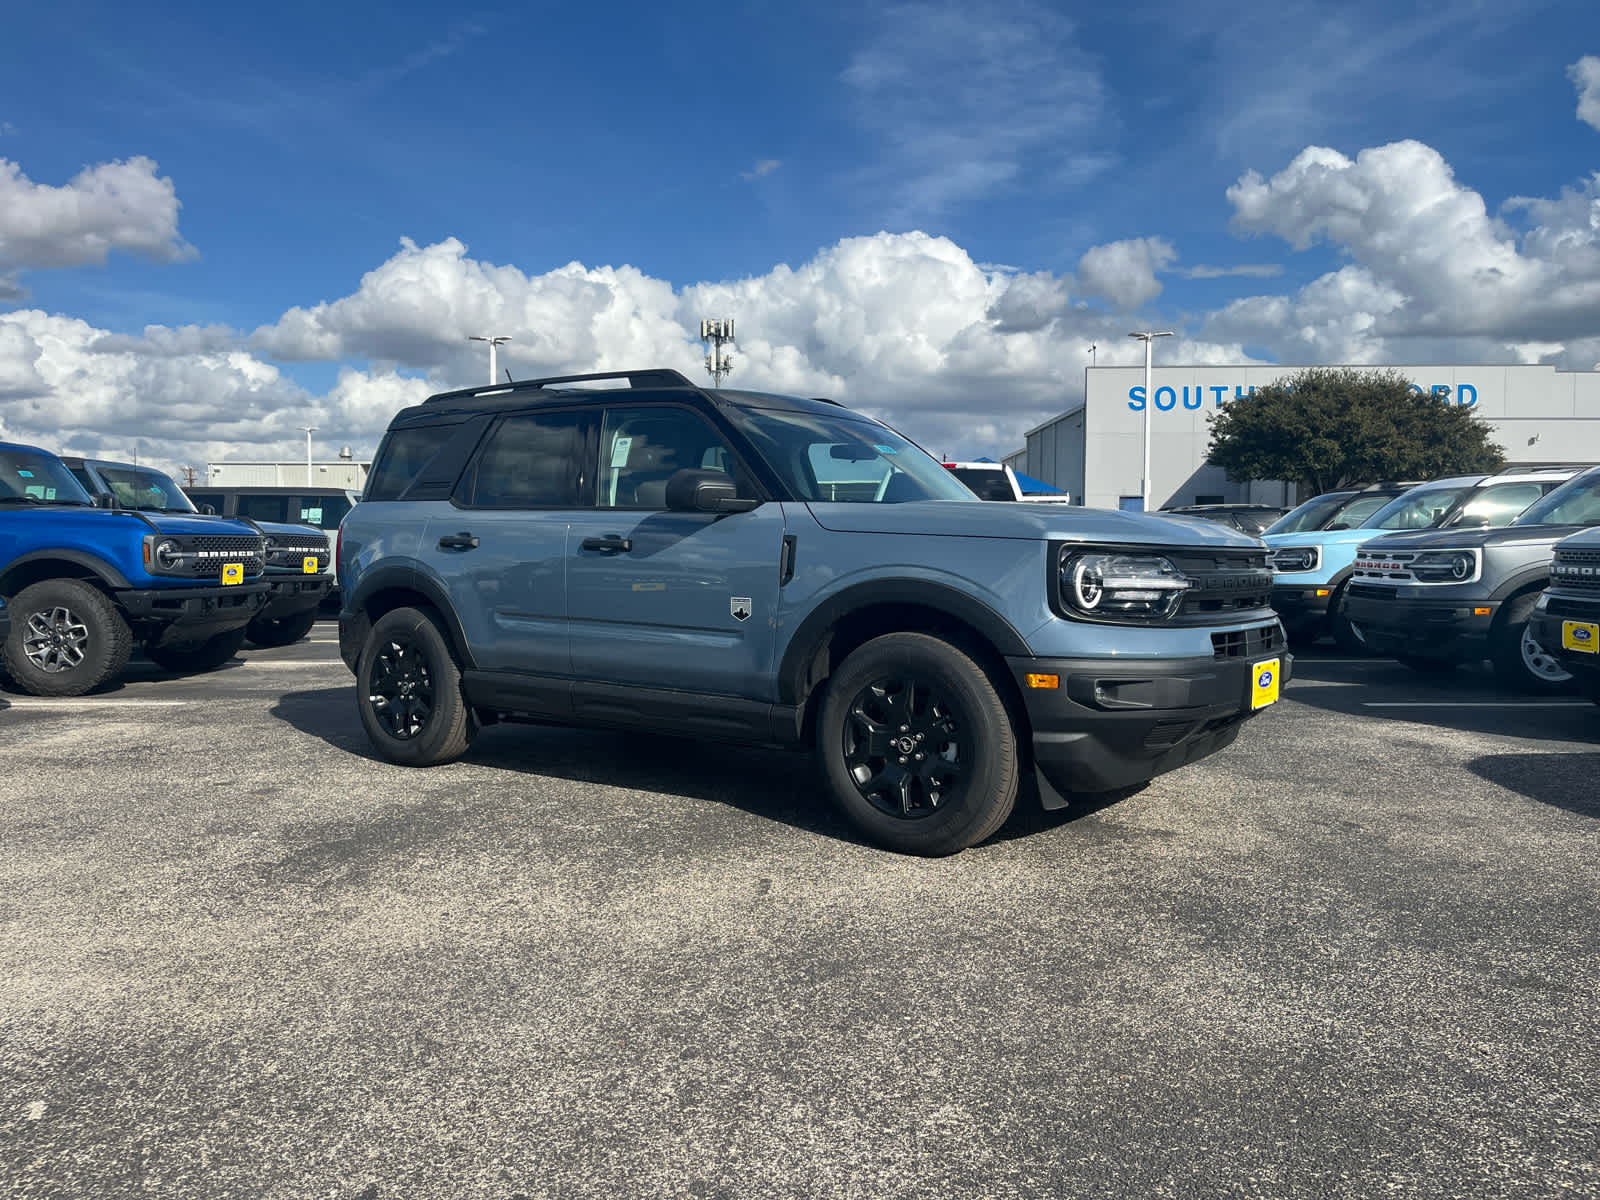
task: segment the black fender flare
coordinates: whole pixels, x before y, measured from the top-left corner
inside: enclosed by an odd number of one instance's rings
[[[982,601],[949,585],[918,579],[864,581],[845,588],[823,601],[799,624],[783,652],[778,673],[778,703],[797,706],[805,700],[800,691],[803,674],[835,625],[854,611],[883,604],[906,604],[939,611],[975,629],[1002,657],[1027,656],[1033,653],[1025,640],[1005,618]]]
[[[1550,563],[1546,561],[1529,568],[1525,568],[1512,575],[1507,581],[1499,585],[1490,596],[1492,602],[1503,602],[1518,593],[1529,590],[1531,585],[1536,585],[1540,591],[1549,583]]]
[[[436,611],[445,625],[445,632],[463,669],[472,669],[476,665],[471,653],[469,642],[446,592],[437,582],[412,566],[399,563],[383,564],[361,574],[358,585],[348,596],[343,606],[345,613],[363,613],[373,596],[385,591],[398,590],[418,593]]]
[[[0,580],[9,580],[16,569],[32,563],[55,560],[69,562],[88,571],[107,587],[114,590],[128,590],[134,586],[114,565],[103,559],[87,552],[65,548],[32,551],[22,555],[7,563]],[[10,595],[9,582],[0,587],[0,591]]]

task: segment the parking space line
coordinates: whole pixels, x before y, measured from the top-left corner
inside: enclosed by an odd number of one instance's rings
[[[152,700],[129,698],[80,699],[31,697],[14,697],[6,696],[6,700],[11,710],[51,710],[64,711],[89,708],[116,707],[189,707],[195,702],[191,700]]]
[[[1403,702],[1364,702],[1362,707],[1379,708],[1508,708],[1590,708],[1595,706],[1586,701],[1534,701],[1528,702],[1506,701],[1473,702],[1413,701]]]

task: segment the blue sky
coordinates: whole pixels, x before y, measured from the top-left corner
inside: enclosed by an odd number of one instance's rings
[[[507,359],[519,374],[618,365],[625,352],[693,368],[692,308],[735,305],[746,359],[733,382],[800,389],[824,386],[937,442],[1005,452],[1042,415],[1071,403],[1092,341],[1108,361],[1133,360],[1122,332],[1149,323],[1180,329],[1173,357],[1207,361],[1419,361],[1419,356],[1591,366],[1600,357],[1599,248],[1600,121],[1580,120],[1588,60],[1600,54],[1600,6],[1592,1],[1333,3],[907,4],[545,5],[58,3],[10,12],[0,56],[0,155],[13,174],[12,218],[0,214],[0,358],[0,429],[57,446],[114,447],[134,435],[196,455],[273,454],[283,432],[310,419],[371,448],[388,400],[477,380],[482,352],[458,344],[483,320],[515,338]],[[971,387],[1000,380],[1007,401],[974,424]],[[73,186],[81,171],[136,161],[123,183]],[[1249,211],[1240,183],[1253,172],[1265,188]],[[1483,253],[1458,271],[1452,241]],[[576,262],[584,279],[551,276]]]

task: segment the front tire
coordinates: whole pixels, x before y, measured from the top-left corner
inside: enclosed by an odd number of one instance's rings
[[[241,648],[245,639],[245,629],[240,627],[195,642],[164,645],[146,645],[145,653],[153,663],[170,672],[184,674],[204,673],[215,669],[234,657]]]
[[[1574,678],[1549,651],[1543,648],[1531,634],[1528,625],[1538,599],[1538,592],[1530,592],[1506,601],[1490,640],[1491,659],[1495,673],[1501,683],[1524,692],[1547,694],[1565,692],[1571,688]]]
[[[14,682],[33,695],[65,697],[84,694],[122,672],[132,652],[132,635],[128,625],[111,600],[94,586],[76,579],[48,579],[25,587],[10,599],[11,628],[3,649],[5,665]]]
[[[375,622],[364,644],[357,665],[357,695],[361,722],[377,752],[391,762],[412,766],[431,766],[455,760],[469,748],[475,729],[462,693],[460,669],[448,644],[435,622],[425,612],[410,607],[390,611]]]
[[[818,751],[834,801],[863,834],[880,845],[899,852],[931,856],[949,855],[984,840],[1002,825],[1015,806],[1020,774],[1017,735],[1006,706],[986,672],[970,656],[940,638],[918,633],[896,633],[874,638],[850,654],[829,682],[817,725]]]
[[[1329,628],[1337,649],[1343,654],[1351,656],[1364,656],[1370,654],[1364,635],[1360,631],[1346,616],[1344,610],[1344,590],[1342,586],[1339,593],[1333,597],[1329,613]]]
[[[314,608],[303,612],[280,618],[257,617],[246,626],[246,639],[251,645],[262,648],[272,648],[290,645],[304,637],[315,624],[318,611]]]

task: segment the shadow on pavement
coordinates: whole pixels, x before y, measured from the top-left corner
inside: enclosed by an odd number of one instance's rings
[[[1472,664],[1440,677],[1420,674],[1390,659],[1351,658],[1296,658],[1294,679],[1283,693],[1288,700],[1333,713],[1542,741],[1590,742],[1600,735],[1600,708],[1572,693],[1536,695],[1502,689],[1487,670]]]
[[[1531,799],[1587,817],[1600,818],[1600,752],[1584,753],[1573,753],[1485,755],[1468,761],[1465,767],[1481,778]]]
[[[484,728],[463,761],[475,766],[725,804],[762,817],[858,845],[868,844],[831,804],[814,758],[810,754],[646,733],[509,723]],[[374,753],[359,720],[349,686],[283,693],[269,711],[274,717],[337,748],[375,762],[386,762]],[[1058,828],[1108,807],[1142,788],[1097,795],[1074,796],[1068,809],[1043,811],[1031,784],[1023,788],[1011,818],[983,844],[1008,841]]]

